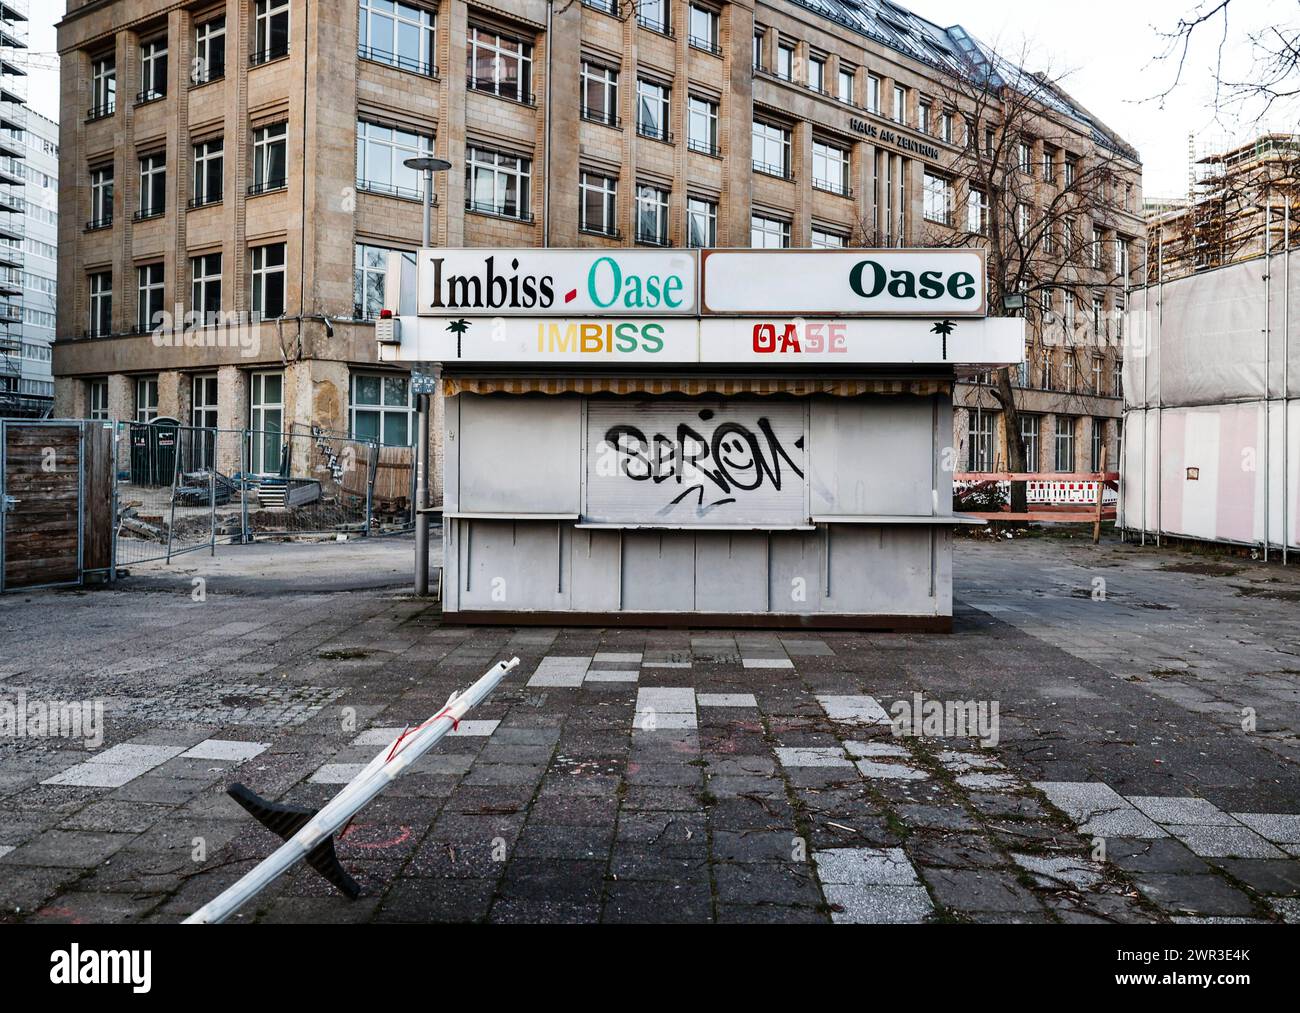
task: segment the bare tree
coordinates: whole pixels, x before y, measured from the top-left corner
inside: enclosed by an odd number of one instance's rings
[[[954,136],[964,127],[964,142],[926,191],[921,246],[983,248],[987,255],[991,316],[1022,314],[1037,322],[1044,355],[1060,340],[1064,368],[1077,378],[1084,376],[1081,350],[1115,337],[1104,328],[1088,327],[1096,292],[1123,288],[1128,258],[1113,243],[1122,215],[1135,185],[1136,153],[1098,126],[1086,127],[1066,110],[1078,110],[1048,73],[1027,73],[1004,61],[990,62],[981,54],[956,60],[940,76],[939,118],[950,116]],[[1003,458],[1011,472],[1026,472],[1026,451],[1019,420],[1016,378],[1011,367],[995,370],[990,392],[1003,416]],[[874,221],[860,229],[857,239],[865,245],[879,245],[883,233],[898,234]],[[1012,484],[1012,510],[1027,510],[1025,483]],[[1046,297],[1064,301],[1060,319],[1045,311]]]

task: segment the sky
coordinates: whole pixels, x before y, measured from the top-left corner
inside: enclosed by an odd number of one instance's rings
[[[1174,66],[1155,61],[1166,45],[1159,32],[1169,30],[1201,0],[948,0],[901,0],[902,5],[943,26],[958,24],[1010,57],[1028,52],[1027,69],[1049,71],[1082,105],[1141,151],[1144,163],[1144,188],[1148,197],[1180,197],[1188,192],[1189,134],[1195,134],[1198,152],[1209,153],[1246,140],[1264,128],[1294,132],[1300,119],[1294,106],[1256,124],[1254,112],[1215,111],[1213,73],[1221,24],[1208,28],[1189,56],[1183,84],[1163,101],[1157,98],[1173,82]],[[1224,61],[1242,77],[1249,76],[1250,58],[1244,39],[1248,30],[1274,23],[1295,23],[1300,7],[1296,0],[1237,0]],[[55,51],[54,23],[63,15],[65,0],[36,0],[32,4],[31,49],[38,52]],[[29,82],[31,106],[53,119],[58,117],[58,82],[54,72],[34,71]]]

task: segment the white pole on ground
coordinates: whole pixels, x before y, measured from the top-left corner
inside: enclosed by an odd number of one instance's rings
[[[218,896],[187,918],[183,924],[207,924],[223,922],[244,904],[341,828],[363,807],[452,730],[467,713],[484,700],[520,661],[515,657],[496,666],[462,693],[453,696],[446,706],[417,729],[405,732],[376,755],[364,769],[292,837],[266,859]]]

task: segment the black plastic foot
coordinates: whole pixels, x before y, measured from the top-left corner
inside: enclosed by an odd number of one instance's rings
[[[229,786],[227,793],[263,825],[285,840],[289,839],[313,817],[318,810],[272,802],[261,797],[240,782]],[[323,841],[306,856],[306,861],[320,874],[353,901],[361,895],[361,888],[343,869],[336,856],[332,837]]]

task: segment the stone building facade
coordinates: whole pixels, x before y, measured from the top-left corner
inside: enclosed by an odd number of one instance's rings
[[[55,355],[57,413],[147,420],[160,415],[236,429],[270,419],[400,440],[412,437],[407,380],[377,364],[373,328],[387,249],[415,250],[421,229],[420,180],[401,162],[431,151],[455,167],[436,177],[435,243],[448,246],[813,245],[918,244],[927,239],[927,170],[962,151],[936,80],[935,61],[970,39],[879,0],[824,8],[813,0],[501,0],[495,3],[355,0],[71,0],[58,34],[63,67],[59,335]],[[1099,391],[1057,390],[1060,366],[1027,368],[1022,398],[1047,427],[1068,416],[1082,445],[1095,417],[1115,439],[1114,353],[1106,349]],[[959,388],[956,438],[961,461],[972,454],[968,432],[986,432],[988,390],[972,382]],[[239,326],[201,328],[159,340],[156,309],[175,317],[236,314]],[[1058,118],[1078,133],[1081,157],[1096,143],[1096,121],[1068,104]],[[961,215],[969,192],[952,177],[950,198]]]

